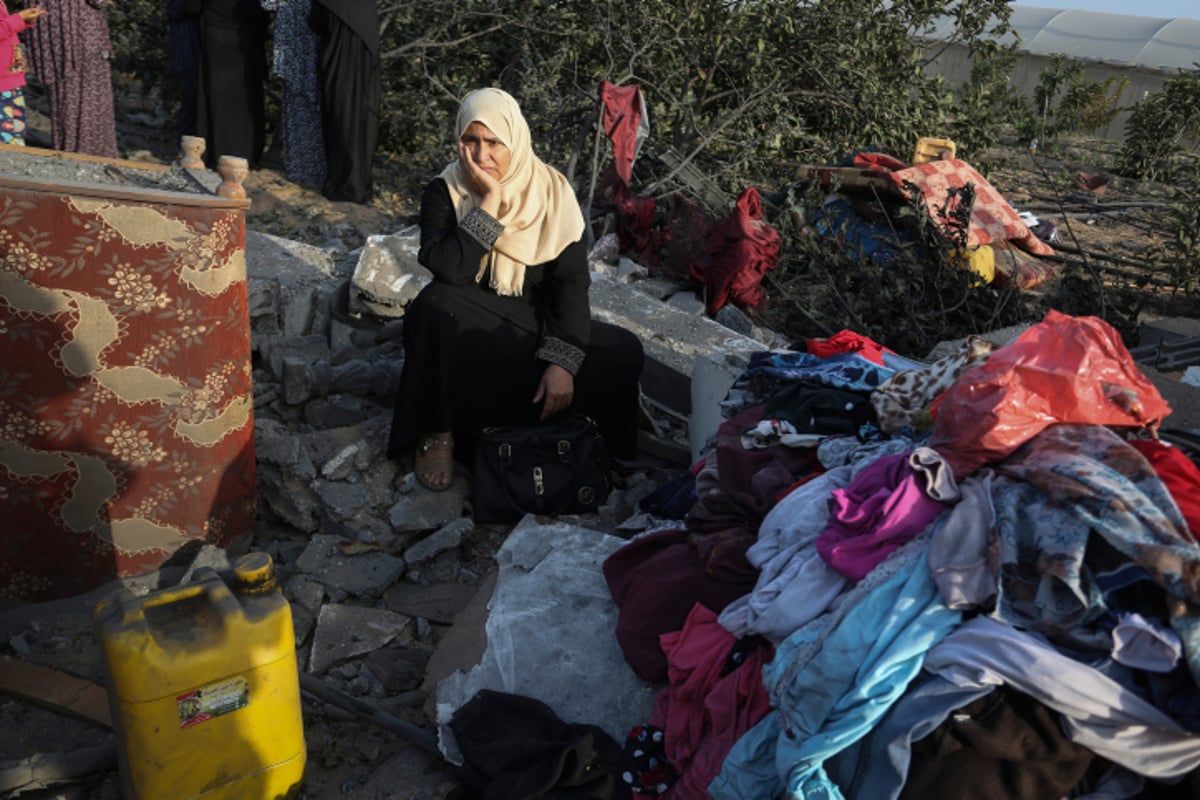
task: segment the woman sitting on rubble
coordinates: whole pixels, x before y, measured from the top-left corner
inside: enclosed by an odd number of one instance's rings
[[[452,484],[455,451],[464,456],[484,427],[530,424],[573,410],[589,415],[597,422],[611,455],[627,459],[635,454],[638,417],[638,383],[644,358],[640,340],[622,328],[591,320],[588,294],[589,278],[583,216],[569,181],[533,154],[529,128],[516,101],[504,91],[489,88],[472,92],[461,102],[456,121],[457,157],[426,187],[421,197],[419,261],[435,276],[405,311],[403,327],[405,358],[389,443],[389,454],[396,459],[415,451],[413,470],[420,484],[439,492]]]

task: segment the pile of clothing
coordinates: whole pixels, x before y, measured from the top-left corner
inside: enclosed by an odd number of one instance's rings
[[[932,365],[908,360],[852,332],[807,344],[804,352],[758,353],[722,403],[726,421],[686,482],[646,502],[690,500],[678,526],[642,534],[604,561],[604,575],[620,613],[615,636],[635,673],[662,686],[650,719],[638,720],[625,749],[621,779],[633,796],[744,798],[1107,798],[1200,796],[1200,610],[1200,473],[1188,450],[1157,435],[1171,408],[1135,364],[1114,330],[1099,319],[1052,313],[1002,348],[973,336]]]

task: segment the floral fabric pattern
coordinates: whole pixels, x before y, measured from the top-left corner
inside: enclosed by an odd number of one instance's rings
[[[993,485],[993,503],[996,510],[995,547],[999,555],[999,599],[993,616],[1014,626],[1038,632],[1055,641],[1086,649],[1089,635],[1096,640],[1096,623],[1112,608],[1112,588],[1139,583],[1155,590],[1174,630],[1181,637],[1191,673],[1200,680],[1200,549],[1169,492],[1143,455],[1105,426],[1058,424],[1045,429],[995,468],[999,478]],[[1113,575],[1112,564],[1123,561],[1123,575]],[[1123,558],[1103,557],[1111,549]]]
[[[188,541],[200,540],[224,547],[251,532],[255,507],[252,400],[242,211],[208,201],[166,205],[66,194],[51,190],[0,187],[0,346],[6,355],[0,365],[0,513],[4,518],[0,567],[0,597],[39,601],[84,592],[111,579],[152,571]]]

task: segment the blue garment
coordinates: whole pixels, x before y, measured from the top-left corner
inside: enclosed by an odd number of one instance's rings
[[[762,403],[789,384],[805,381],[837,389],[865,392],[871,392],[895,374],[896,370],[876,363],[856,353],[843,353],[823,358],[808,353],[759,351],[750,354],[749,365],[734,382],[721,406],[723,417],[729,418],[752,406]]]
[[[787,797],[809,800],[841,800],[841,789],[827,777],[822,763],[868,733],[901,695],[920,670],[925,653],[959,624],[962,615],[945,607],[932,580],[926,557],[928,534],[924,534],[897,551],[850,592],[845,601],[854,603],[831,628],[821,626],[822,618],[798,631],[781,644],[772,663],[764,669],[764,682],[775,710],[737,741],[708,791],[717,800],[745,800],[749,798],[774,798],[783,790]]]
[[[276,12],[273,67],[283,84],[280,129],[282,136],[284,166],[289,178],[295,182],[322,185],[326,174],[326,158],[323,134],[318,69],[320,38],[312,29],[309,22],[312,10],[312,0],[260,0],[263,9]]]
[[[738,382],[760,376],[790,381],[806,380],[836,388],[869,392],[877,388],[894,374],[895,370],[876,363],[857,353],[842,353],[821,358],[808,353],[760,351],[750,354],[750,363]]]
[[[908,229],[869,221],[855,211],[852,205],[841,197],[834,195],[827,199],[821,209],[810,212],[807,217],[808,224],[825,237],[833,240],[857,255],[861,260],[882,266],[896,263],[905,244],[913,242],[915,238]]]

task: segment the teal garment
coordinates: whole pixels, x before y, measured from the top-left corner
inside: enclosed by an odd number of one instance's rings
[[[851,607],[830,626],[828,614],[799,630],[781,644],[772,663],[764,669],[764,681],[775,710],[737,741],[726,759],[722,771],[708,788],[715,800],[765,800],[779,796],[808,800],[842,800],[842,790],[826,776],[823,762],[868,734],[919,673],[926,652],[961,623],[961,613],[944,606],[927,564],[928,533],[898,550],[843,598]]]

